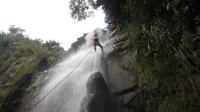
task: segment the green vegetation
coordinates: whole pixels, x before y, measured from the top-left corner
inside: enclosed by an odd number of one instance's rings
[[[7,102],[3,102],[6,97],[8,100],[7,96],[17,88],[23,82],[24,82],[23,78],[32,73],[32,75],[49,66],[58,60],[58,59],[64,51],[63,48],[60,47],[58,42],[54,41],[48,41],[44,43],[40,40],[39,39],[33,40],[24,35],[23,34],[24,30],[20,28],[13,26],[11,26],[8,33],[4,33],[4,32],[0,33],[0,108],[3,103]],[[31,96],[30,94],[34,91],[31,90],[30,92],[26,91],[26,95],[25,92],[24,95],[23,101],[27,101]],[[27,81],[27,83],[31,81],[25,80]],[[19,94],[23,94],[23,93],[17,93]],[[14,99],[9,99],[12,100],[16,100]]]
[[[199,104],[200,100],[200,33],[200,9],[199,7],[200,1],[196,0],[120,0],[96,0],[96,2],[92,0],[84,1],[88,7],[80,11],[87,12],[92,7],[94,9],[101,6],[106,14],[106,21],[110,30],[117,29],[119,35],[120,34],[129,33],[129,44],[130,52],[136,54],[132,70],[138,73],[138,85],[144,89],[146,95],[144,104],[147,112],[200,112],[200,106]],[[84,8],[82,5],[77,5],[71,4],[71,7]],[[76,16],[81,18],[77,20],[85,19],[85,16]],[[72,13],[77,13],[80,15],[83,14],[72,10]],[[73,3],[78,0],[72,0]]]
[[[132,51],[136,52],[136,61],[133,70],[138,71],[139,76],[139,85],[146,88],[146,92],[148,95],[146,102],[146,108],[145,106],[147,112],[170,112],[168,111],[177,112],[196,112],[200,111],[199,105],[200,99],[200,83],[194,79],[194,77],[200,79],[200,53],[200,39],[199,22],[196,18],[200,17],[200,12],[196,5],[197,1],[177,0],[170,2],[165,2],[159,1],[155,2],[139,3],[139,1],[135,0],[129,0],[128,4],[123,6],[126,7],[125,12],[130,14],[130,17],[123,23],[115,26],[121,26],[117,29],[120,31],[124,30],[128,21],[134,23],[133,28],[137,26],[137,30],[140,34],[136,36],[132,35],[130,45],[133,49]],[[131,3],[136,3],[138,2],[137,7],[130,6]],[[143,14],[145,15],[139,15],[138,13]],[[146,16],[145,13],[149,13]],[[131,18],[134,21],[130,21]],[[134,34],[133,30],[131,33]]]
[[[160,104],[158,111],[159,112],[198,112],[199,110],[200,101],[199,100],[200,97],[198,95],[194,94],[183,94],[179,95],[176,95],[174,98],[173,96],[165,97],[164,101]]]

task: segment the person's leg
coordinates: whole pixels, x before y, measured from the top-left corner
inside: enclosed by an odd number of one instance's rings
[[[101,49],[103,52],[103,47],[100,43],[97,44]]]
[[[103,50],[103,47],[100,43],[98,44],[101,49]]]
[[[94,49],[96,52],[96,45],[94,45]]]

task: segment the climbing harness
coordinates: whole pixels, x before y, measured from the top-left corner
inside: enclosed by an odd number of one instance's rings
[[[74,69],[67,75],[57,84],[56,84],[54,88],[53,88],[43,97],[32,106],[33,107],[28,108],[26,112],[32,112],[33,109],[37,106],[44,100],[46,99],[44,98],[47,98],[59,85],[69,76],[77,69],[80,65],[87,57],[91,52],[92,51],[91,49],[83,59],[82,57],[82,59]]]

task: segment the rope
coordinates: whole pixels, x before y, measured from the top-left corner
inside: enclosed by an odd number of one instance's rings
[[[44,100],[46,99],[44,98],[47,98],[59,85],[69,76],[75,71],[86,58],[91,52],[93,50],[90,50],[87,55],[83,58],[82,59],[74,69],[66,76],[57,84],[56,85],[55,87],[50,90],[47,94],[48,95],[46,95],[43,97],[30,108],[26,110],[28,111],[26,112],[32,112],[33,109],[37,106]]]

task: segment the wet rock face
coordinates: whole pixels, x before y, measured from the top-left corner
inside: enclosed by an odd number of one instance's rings
[[[89,79],[87,85],[87,90],[88,94],[93,93],[97,93],[101,92],[107,94],[109,93],[109,91],[104,79],[101,73],[102,72],[96,72],[92,74]]]
[[[71,44],[71,48],[75,50],[76,52],[84,43],[85,45],[86,40],[85,39],[86,34],[84,35],[83,36],[78,38],[77,41]]]
[[[111,97],[110,93],[104,79],[101,73],[100,72],[96,72],[92,75],[91,75],[88,81],[87,86],[87,96],[84,97],[82,101],[81,107],[81,111],[79,112],[117,112],[115,111],[116,107],[115,104],[112,102],[114,102]]]

